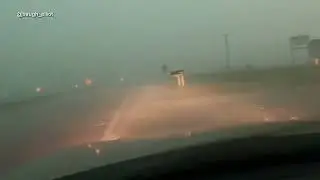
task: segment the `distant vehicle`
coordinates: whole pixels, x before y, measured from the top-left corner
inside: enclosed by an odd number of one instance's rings
[[[84,81],[87,86],[93,85],[92,84],[92,80],[88,78],[86,78],[85,81]]]
[[[36,90],[37,93],[39,93],[43,92],[43,88],[39,87],[37,87]]]

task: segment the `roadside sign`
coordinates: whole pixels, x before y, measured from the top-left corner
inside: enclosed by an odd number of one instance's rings
[[[290,38],[290,42],[291,48],[296,49],[302,48],[306,48],[310,40],[310,36],[308,35],[297,35],[299,36],[294,36]]]
[[[314,39],[310,41],[308,45],[308,48],[309,58],[315,59],[313,58],[320,58],[320,39]]]

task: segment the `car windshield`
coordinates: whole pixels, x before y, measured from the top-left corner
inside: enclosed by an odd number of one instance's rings
[[[225,128],[253,124],[300,121],[308,120],[318,115],[320,82],[320,26],[315,19],[320,16],[320,1],[310,0],[303,1],[281,0],[243,0],[231,1],[219,0],[205,1],[183,0],[123,0],[92,1],[77,0],[59,1],[37,0],[27,1],[2,1],[0,8],[0,142],[0,176],[17,172],[22,167],[31,167],[32,163],[44,158],[51,157],[64,150],[71,148],[84,147],[97,156],[104,152],[91,143],[125,140],[137,142],[146,139],[152,140],[184,136],[190,137],[195,133],[216,131]],[[74,161],[68,166],[77,165],[76,156],[72,156]]]

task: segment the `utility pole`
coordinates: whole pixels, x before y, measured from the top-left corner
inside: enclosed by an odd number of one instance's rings
[[[225,54],[226,68],[229,69],[230,69],[230,52],[229,41],[228,36],[229,38],[229,34],[224,34],[225,48]]]
[[[293,46],[292,45],[291,43],[290,45],[290,52],[291,60],[291,64],[294,65],[295,63],[294,50]]]
[[[295,37],[291,37],[289,40],[290,55],[291,59],[291,64],[294,65],[295,64],[294,49],[293,43],[294,39],[293,38]]]

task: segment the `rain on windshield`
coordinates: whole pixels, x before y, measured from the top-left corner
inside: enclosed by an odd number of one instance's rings
[[[20,0],[2,2],[0,16],[0,145],[0,175],[6,174],[43,158],[53,156],[66,149],[74,147],[82,147],[97,155],[104,153],[103,149],[95,148],[92,142],[106,142],[120,140],[134,140],[168,138],[193,134],[249,124],[257,124],[308,120],[318,115],[320,82],[320,39],[320,25],[312,20],[320,15],[318,1],[267,0],[209,1],[176,0],[154,1],[141,0],[131,1],[44,1],[36,0],[25,2]]]

